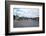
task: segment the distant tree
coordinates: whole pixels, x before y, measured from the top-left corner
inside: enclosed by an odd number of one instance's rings
[[[15,15],[13,15],[13,19],[15,20]]]

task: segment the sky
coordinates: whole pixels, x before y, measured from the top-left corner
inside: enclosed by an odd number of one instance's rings
[[[13,11],[13,15],[17,15],[16,14],[20,17],[30,17],[28,18],[37,17],[39,16],[39,9],[37,8],[14,8]]]

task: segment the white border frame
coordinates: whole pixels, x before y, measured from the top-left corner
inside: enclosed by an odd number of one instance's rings
[[[43,28],[42,23],[42,6],[36,6],[30,5],[32,6],[24,5],[10,5],[10,33],[13,32],[21,32],[32,31],[40,31],[38,30],[42,31],[42,26]],[[19,28],[13,28],[13,8],[16,8],[14,7],[21,8],[39,8],[39,27],[31,27]]]

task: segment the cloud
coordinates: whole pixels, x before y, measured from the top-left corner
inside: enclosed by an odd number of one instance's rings
[[[36,17],[37,16],[38,18],[39,14],[39,9],[37,8],[15,8],[13,12],[14,15],[16,15],[16,14],[20,16],[20,17],[24,16],[25,17]]]

